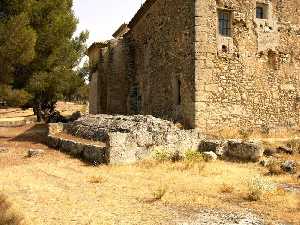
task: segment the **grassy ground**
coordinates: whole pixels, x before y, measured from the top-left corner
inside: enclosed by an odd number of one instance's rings
[[[47,147],[42,144],[45,134],[45,127],[41,125],[29,125],[24,127],[14,128],[0,128],[0,147],[5,147],[9,149],[9,153],[0,153],[0,166],[1,170],[0,183],[0,191],[6,194],[14,204],[18,206],[27,219],[36,225],[50,225],[92,224],[96,225],[109,224],[175,224],[179,221],[185,221],[203,208],[220,208],[230,211],[241,211],[250,209],[270,221],[281,220],[295,224],[299,224],[300,212],[300,195],[279,190],[265,191],[264,187],[274,183],[278,184],[285,183],[300,185],[295,175],[267,176],[267,169],[255,164],[242,164],[219,161],[207,163],[201,161],[195,162],[160,163],[152,161],[145,161],[133,165],[93,167]],[[45,155],[30,159],[25,157],[29,148],[46,149]],[[249,201],[249,195],[261,191],[258,201]]]

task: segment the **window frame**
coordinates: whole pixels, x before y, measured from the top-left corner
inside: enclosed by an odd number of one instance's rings
[[[256,4],[255,13],[255,18],[261,20],[267,20],[269,17],[269,4],[261,3],[257,2]],[[258,9],[262,10],[261,11],[258,15]]]
[[[232,12],[228,10],[223,9],[219,9],[218,12],[218,31],[219,35],[226,37],[231,37],[232,35]]]
[[[264,19],[265,17],[265,11],[263,6],[257,5],[256,8],[256,18],[259,19]]]

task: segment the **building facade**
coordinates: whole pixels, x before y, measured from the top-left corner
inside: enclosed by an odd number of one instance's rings
[[[90,110],[92,114],[104,113],[113,114],[148,114],[181,122],[186,128],[198,128],[204,131],[211,131],[222,128],[298,127],[300,123],[300,0],[151,0],[147,0],[128,25],[124,24],[114,33],[114,39],[103,43],[94,43],[88,51],[92,76],[91,81]]]

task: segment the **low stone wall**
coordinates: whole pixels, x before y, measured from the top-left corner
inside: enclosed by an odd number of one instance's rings
[[[25,125],[28,124],[34,123],[36,121],[36,117],[32,116],[33,117],[15,118],[17,119],[7,118],[0,118],[0,127],[20,127]]]
[[[58,131],[63,131],[74,136],[86,139],[105,142],[109,157],[109,162],[114,164],[135,162],[142,159],[149,157],[154,150],[164,150],[170,152],[179,152],[183,155],[186,150],[193,150],[203,152],[214,152],[222,159],[236,159],[242,161],[258,161],[263,155],[264,150],[261,143],[256,141],[228,140],[224,141],[218,140],[209,140],[197,130],[185,130],[181,129],[172,122],[156,118],[152,116],[143,116],[137,115],[133,116],[109,115],[92,115],[83,117],[73,123],[65,124],[63,128],[59,128]]]
[[[89,144],[81,143],[81,142],[64,138],[59,137],[59,133],[63,132],[64,128],[64,124],[60,123],[56,123],[58,124],[49,124],[48,145],[53,148],[60,150],[71,155],[75,157],[80,158],[88,162],[95,164],[105,164],[109,163],[109,153],[106,147],[100,146],[101,145]]]
[[[129,163],[146,158],[156,149],[163,149],[172,152],[178,151],[183,152],[192,149],[198,150],[199,142],[205,138],[196,130],[183,130],[176,126],[174,123],[151,116],[143,116],[139,115],[131,116],[123,116],[119,115],[115,116],[109,115],[91,115],[86,117],[83,117],[73,123],[65,124],[63,128],[65,132],[78,137],[92,140],[105,142],[110,156],[110,163]]]

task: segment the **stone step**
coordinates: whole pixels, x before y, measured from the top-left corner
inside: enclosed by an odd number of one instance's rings
[[[91,163],[95,165],[104,164],[108,164],[109,162],[109,152],[106,146],[104,145],[97,144],[90,142],[92,143],[87,143],[87,141],[73,140],[71,138],[59,137],[59,134],[54,135],[49,133],[48,138],[48,146],[66,153],[77,158],[79,158],[87,162]]]

